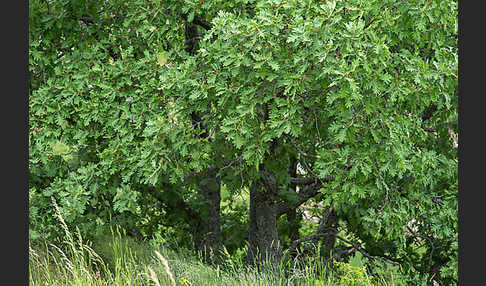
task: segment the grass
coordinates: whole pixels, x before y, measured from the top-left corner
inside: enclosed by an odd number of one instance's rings
[[[186,285],[226,285],[314,285],[318,286],[331,285],[395,285],[386,280],[368,276],[365,268],[352,266],[346,263],[338,264],[338,268],[333,270],[328,269],[317,257],[311,258],[306,261],[298,260],[286,260],[279,273],[264,271],[259,272],[242,262],[231,257],[226,250],[222,252],[222,263],[212,266],[204,263],[188,250],[180,249],[176,250],[165,248],[162,244],[138,242],[127,236],[119,229],[112,230],[111,235],[93,244],[84,240],[78,231],[73,235],[60,215],[58,216],[65,233],[64,239],[56,244],[52,243],[37,244],[29,246],[29,285],[134,285]]]
[[[104,255],[98,254],[89,242],[84,242],[79,234],[75,237],[69,234],[60,245],[50,244],[38,245],[29,249],[29,285],[184,285],[313,285],[394,285],[383,281],[376,283],[366,273],[365,268],[353,267],[347,264],[335,271],[327,271],[326,267],[317,261],[311,262],[293,261],[293,265],[287,265],[282,269],[289,269],[286,273],[258,272],[250,267],[234,261],[228,254],[220,265],[212,266],[204,263],[197,257],[186,250],[173,250],[140,242],[134,247],[135,242],[130,238],[123,236],[122,231],[114,231],[112,240],[105,244]]]

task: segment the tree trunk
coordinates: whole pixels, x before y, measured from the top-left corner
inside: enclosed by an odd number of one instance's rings
[[[287,220],[291,226],[289,236],[290,241],[294,241],[300,238],[299,237],[300,221],[301,223],[300,216],[298,219],[297,214],[297,210],[294,208],[285,213],[287,214]]]
[[[213,258],[217,257],[221,243],[220,211],[220,203],[221,199],[220,190],[221,183],[219,178],[217,178],[214,172],[211,172],[206,174],[197,184],[197,191],[201,198],[203,198],[203,207],[201,207],[199,228],[194,230],[194,239],[196,251],[201,252],[206,261],[212,260]]]
[[[338,218],[334,210],[332,204],[328,209],[328,213],[325,220],[323,225],[319,224],[318,233],[321,232],[325,234],[322,238],[322,244],[324,251],[324,256],[330,258],[331,252],[335,245],[337,232]]]
[[[292,208],[286,213],[287,215],[287,220],[289,223],[291,227],[290,228],[289,237],[290,241],[294,241],[298,239],[299,239],[299,231],[300,227],[301,217],[297,217],[297,210],[296,208]],[[297,176],[297,162],[296,158],[292,156],[290,159],[289,173],[290,177],[296,178]],[[289,186],[292,191],[297,192],[297,187],[296,183],[290,183],[290,186]]]
[[[282,254],[277,232],[275,198],[277,187],[275,176],[271,173],[263,171],[262,173],[263,177],[258,181],[253,183],[250,189],[249,246],[248,253],[248,259],[249,263],[256,263],[259,267],[263,264],[274,267],[279,265]]]

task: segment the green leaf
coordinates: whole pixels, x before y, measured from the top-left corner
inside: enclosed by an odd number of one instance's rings
[[[160,66],[164,66],[167,62],[167,57],[164,52],[159,52],[157,55],[157,62]]]
[[[188,15],[187,20],[189,23],[193,22],[194,18],[195,14],[194,16],[194,11],[191,11]]]
[[[60,141],[56,141],[55,143],[51,143],[51,149],[53,154],[56,155],[68,155],[66,154],[70,153],[70,147]]]

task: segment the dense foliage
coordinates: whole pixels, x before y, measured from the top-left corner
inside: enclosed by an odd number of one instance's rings
[[[280,261],[284,250],[296,250],[304,240],[320,241],[324,248],[323,256],[334,254],[334,260],[347,259],[346,254],[357,250],[374,260],[398,264],[411,280],[457,282],[457,1],[389,1],[350,0],[342,1],[245,0],[225,1],[111,1],[31,0],[29,22],[29,66],[30,76],[29,117],[29,193],[31,238],[51,238],[59,233],[51,198],[55,199],[65,220],[88,235],[110,222],[120,224],[137,236],[170,235],[185,244],[189,232],[197,250],[217,249],[225,244],[233,254],[248,245],[248,259]],[[231,204],[221,204],[221,191],[230,202],[245,190],[250,190],[249,208],[230,209]],[[320,223],[307,228],[301,218],[301,205],[311,203]]]

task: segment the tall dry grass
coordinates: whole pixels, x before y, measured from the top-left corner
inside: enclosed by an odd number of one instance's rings
[[[354,279],[352,275],[356,269],[350,269],[349,274],[339,277],[332,271],[317,257],[307,261],[297,260],[285,260],[280,267],[280,272],[264,271],[258,271],[239,260],[233,259],[223,246],[221,256],[221,261],[218,265],[212,266],[204,263],[190,252],[182,250],[174,251],[161,246],[155,246],[148,244],[134,246],[119,228],[112,230],[110,241],[105,242],[111,254],[110,262],[106,262],[93,248],[90,242],[84,241],[78,229],[73,234],[62,217],[57,206],[54,201],[58,220],[64,231],[64,238],[59,244],[47,243],[33,247],[29,245],[29,285],[77,285],[81,286],[122,285],[136,286],[149,285],[168,285],[173,286],[180,285],[191,286],[240,285],[314,285],[318,286],[331,285],[395,285],[383,280],[372,282],[366,274],[362,275],[365,279]],[[358,269],[360,274],[366,273]]]

